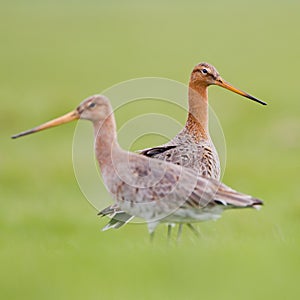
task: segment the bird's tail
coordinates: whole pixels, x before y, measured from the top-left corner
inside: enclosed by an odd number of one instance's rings
[[[215,196],[215,202],[219,202],[219,203],[229,207],[232,208],[244,208],[251,207],[256,209],[260,209],[263,204],[263,201],[261,200],[245,194],[238,192],[223,184],[221,184],[218,189]]]

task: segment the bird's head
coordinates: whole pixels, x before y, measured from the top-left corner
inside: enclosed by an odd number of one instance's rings
[[[217,85],[238,94],[252,100],[264,105],[266,105],[266,103],[258,99],[243,91],[236,88],[224,80],[223,79],[219,74],[215,67],[210,64],[206,63],[201,63],[197,65],[196,65],[191,73],[190,84],[192,88],[203,87],[205,88],[211,85]]]
[[[75,110],[68,113],[62,116],[31,129],[12,136],[12,138],[16,138],[37,132],[56,126],[66,123],[68,123],[74,120],[83,119],[89,120],[93,122],[100,122],[104,120],[112,113],[112,109],[110,104],[109,99],[104,96],[100,95],[96,95],[88,98],[81,103]]]
[[[193,70],[191,74],[191,82],[197,85],[209,86],[210,85],[216,84],[216,81],[221,80],[221,78],[218,72],[215,67],[207,63],[201,63],[197,65],[196,65]]]
[[[77,112],[80,119],[83,119],[88,120],[94,122],[101,121],[105,120],[112,112],[112,109],[108,98],[102,95],[95,95],[90,97],[85,100],[77,107],[76,112]]]

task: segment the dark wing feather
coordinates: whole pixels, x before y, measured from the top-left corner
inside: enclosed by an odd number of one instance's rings
[[[140,154],[148,157],[152,157],[156,155],[161,154],[167,151],[176,147],[178,147],[175,145],[172,145],[168,146],[162,146],[151,148],[145,149],[138,152]]]

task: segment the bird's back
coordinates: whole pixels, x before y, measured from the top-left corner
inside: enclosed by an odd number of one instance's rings
[[[192,170],[201,176],[218,180],[220,179],[220,164],[218,154],[209,136],[205,138],[199,138],[192,135],[188,130],[186,125],[174,138],[167,143],[153,148],[149,148],[139,151],[140,154],[155,159],[172,163]],[[202,213],[199,217],[199,208],[195,210],[182,208],[178,209],[177,213],[170,218],[169,222],[178,222],[179,220],[186,221],[193,219],[195,221],[199,220],[199,218],[208,219],[217,218],[223,209],[223,206],[220,210],[220,206],[216,206],[216,211],[210,209],[207,215]],[[113,205],[99,212],[99,215],[106,216],[112,216],[111,221],[102,229],[118,228],[130,221],[133,217],[129,214],[125,212],[117,205]]]
[[[122,157],[120,152],[115,168],[109,170],[110,174],[106,174],[106,184],[121,209],[133,215],[146,219],[147,221],[186,222],[194,215],[199,217],[194,217],[194,221],[199,221],[212,218],[219,215],[225,208],[242,208],[259,206],[263,203],[254,197],[240,193],[232,189],[216,180],[199,176],[195,171],[169,163],[129,153]]]
[[[141,150],[139,153],[149,157],[173,163],[193,170],[202,176],[219,180],[220,178],[220,164],[218,154],[210,138],[195,139],[185,128],[171,140],[165,144],[157,147]]]

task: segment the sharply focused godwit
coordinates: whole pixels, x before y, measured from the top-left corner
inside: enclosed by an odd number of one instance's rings
[[[157,147],[141,150],[140,154],[177,164],[194,170],[200,175],[219,180],[220,178],[220,164],[218,155],[210,136],[208,125],[208,87],[211,85],[217,85],[261,104],[266,105],[266,103],[234,87],[223,79],[219,74],[215,67],[207,63],[200,63],[194,67],[190,77],[188,96],[189,110],[188,117],[185,126],[172,140],[165,144]],[[118,228],[129,221],[134,218],[124,212],[115,204],[101,211],[99,214],[103,216],[108,215],[112,217],[109,223],[102,229]],[[169,232],[172,229],[169,226]]]
[[[95,95],[85,100],[72,112],[34,128],[13,136],[13,139],[78,119],[86,119],[93,123],[95,139],[95,151],[105,185],[121,209],[128,214],[143,218],[147,221],[149,230],[151,234],[160,222],[174,223],[188,223],[218,218],[225,209],[234,208],[261,207],[262,201],[251,196],[240,193],[214,179],[203,177],[193,170],[170,163],[126,151],[120,148],[117,140],[115,118],[109,101],[105,96]]]

